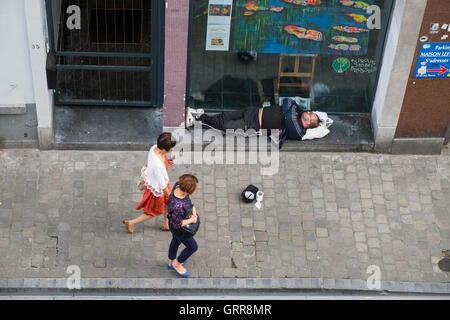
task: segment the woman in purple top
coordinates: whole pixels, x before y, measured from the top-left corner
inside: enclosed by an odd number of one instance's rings
[[[190,174],[185,174],[179,177],[178,181],[174,186],[168,200],[168,215],[169,227],[173,237],[169,247],[169,251],[168,255],[169,261],[168,268],[175,271],[180,275],[185,277],[189,276],[188,271],[184,268],[184,264],[187,260],[198,248],[197,242],[195,241],[194,237],[186,233],[182,228],[183,227],[189,224],[197,222],[197,217],[196,210],[191,201],[190,195],[194,193],[198,183],[198,179],[194,176]],[[182,242],[186,247],[176,259],[178,248]],[[188,219],[182,218],[192,211],[192,216]]]

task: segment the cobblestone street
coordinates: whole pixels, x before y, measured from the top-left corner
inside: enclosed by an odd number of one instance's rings
[[[309,278],[366,280],[368,265],[380,266],[383,281],[449,283],[449,274],[439,270],[437,263],[442,257],[442,251],[450,249],[450,155],[448,149],[440,156],[419,156],[342,153],[280,153],[280,171],[274,176],[261,176],[259,165],[175,165],[168,170],[172,185],[181,173],[194,172],[201,182],[192,198],[202,222],[196,238],[200,247],[186,266],[193,278]],[[137,226],[134,234],[127,233],[121,220],[135,217],[140,213],[134,209],[143,196],[136,186],[141,166],[145,163],[147,152],[0,150],[0,278],[64,278],[68,265],[79,265],[84,278],[177,278],[176,273],[167,269],[167,252],[171,234],[160,230],[162,216]],[[265,193],[261,211],[240,201],[239,194],[249,184],[255,184]]]

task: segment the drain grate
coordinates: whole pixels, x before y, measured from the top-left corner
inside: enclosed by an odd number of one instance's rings
[[[441,270],[445,272],[450,272],[450,250],[446,250],[442,252],[444,256],[444,258],[443,259],[439,261],[438,265]]]
[[[438,264],[439,268],[443,271],[446,272],[450,272],[450,258],[445,258],[441,260],[440,260]]]

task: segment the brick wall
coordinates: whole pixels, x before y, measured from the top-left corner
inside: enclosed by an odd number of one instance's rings
[[[164,126],[178,126],[184,122],[185,97],[186,87],[187,54],[188,34],[189,8],[189,0],[168,0],[167,3],[165,18],[165,67],[164,76],[164,112],[163,116]]]

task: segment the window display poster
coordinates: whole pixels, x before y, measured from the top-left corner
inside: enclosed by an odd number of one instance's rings
[[[229,49],[230,25],[207,25],[206,46],[206,50],[211,51],[228,51]]]
[[[232,4],[232,0],[209,0],[208,9],[207,34],[206,35],[206,51],[229,51],[230,30],[231,26]]]
[[[208,8],[208,25],[231,25],[232,5],[232,0],[210,0]]]

